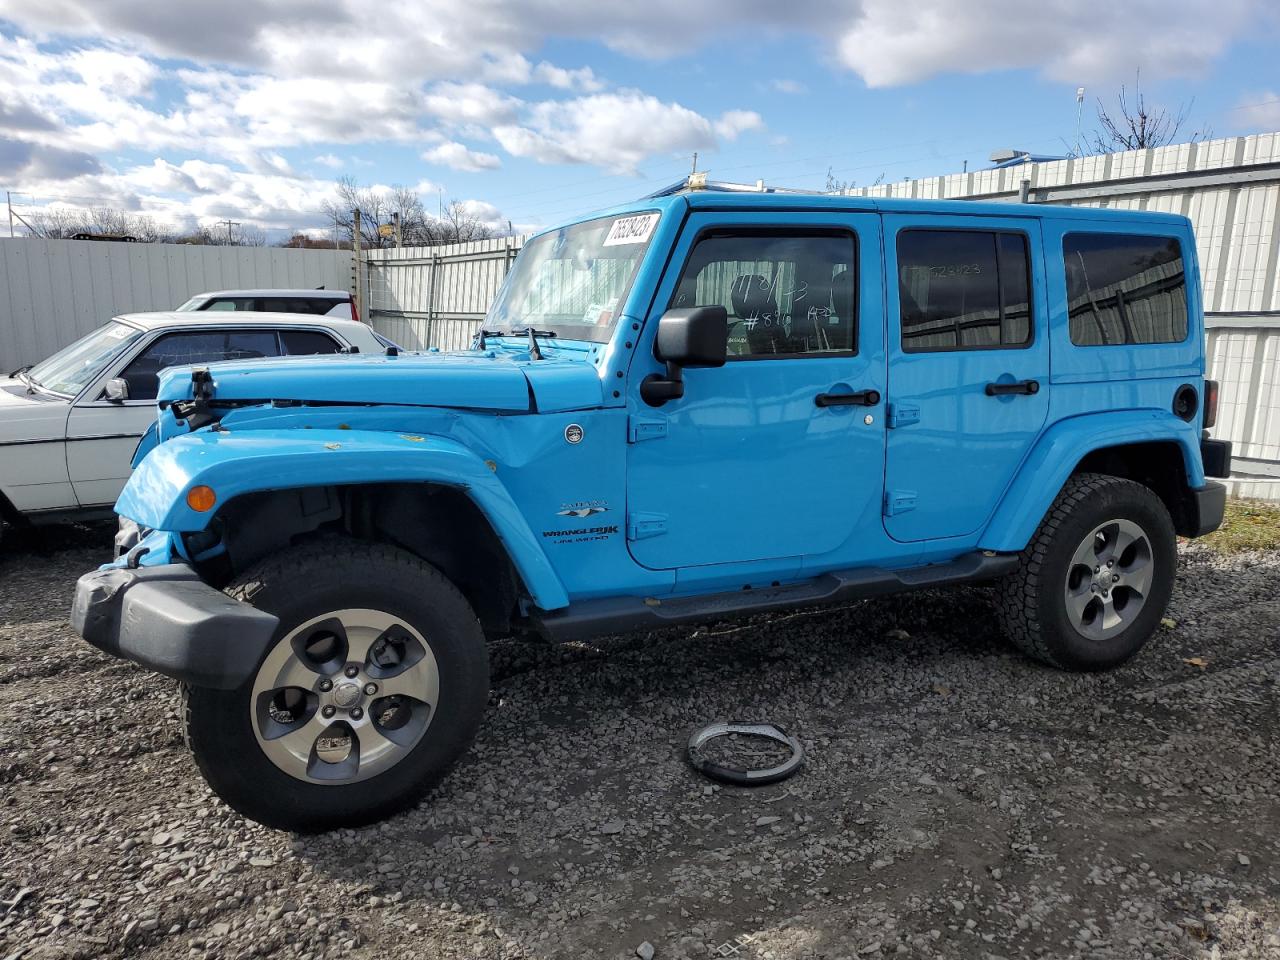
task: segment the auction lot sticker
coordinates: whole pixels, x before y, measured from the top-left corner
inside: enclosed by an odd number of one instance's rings
[[[656,224],[660,217],[659,212],[620,218],[614,221],[608,234],[603,244],[604,247],[631,244],[644,243],[648,241]]]

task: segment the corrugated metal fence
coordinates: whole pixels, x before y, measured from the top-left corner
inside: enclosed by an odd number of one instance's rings
[[[464,349],[468,347],[515,256],[523,245],[525,237],[511,237],[427,247],[414,247],[370,250],[365,259],[369,322],[380,332],[408,349]]]
[[[120,313],[174,309],[195,293],[230,288],[309,288],[352,289],[352,257],[349,251],[256,247],[215,247],[190,245],[9,238],[0,239],[0,279],[5,289],[0,295],[0,374],[42,359]]]

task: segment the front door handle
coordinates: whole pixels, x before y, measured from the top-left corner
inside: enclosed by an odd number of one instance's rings
[[[826,393],[818,394],[815,398],[815,406],[820,408],[835,406],[875,406],[881,401],[881,394],[875,390],[865,390],[851,393]]]
[[[985,390],[986,396],[1023,395],[1034,395],[1039,392],[1040,384],[1036,379],[1025,380],[1005,383],[993,382],[986,384]]]

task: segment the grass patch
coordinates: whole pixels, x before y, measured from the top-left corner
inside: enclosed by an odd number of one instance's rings
[[[1209,547],[1223,554],[1232,554],[1245,551],[1280,550],[1280,505],[1254,500],[1228,499],[1223,523],[1220,529],[1199,541]]]

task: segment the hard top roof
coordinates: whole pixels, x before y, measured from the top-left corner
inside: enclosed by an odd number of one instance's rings
[[[983,217],[1028,218],[1158,223],[1185,226],[1189,221],[1180,215],[1147,210],[1131,210],[1038,203],[932,199],[907,199],[837,195],[791,191],[766,192],[746,191],[691,190],[667,195],[647,197],[576,218],[577,222],[646,211],[705,210],[820,212],[868,212],[888,214],[926,214]]]
[[[195,294],[192,296],[207,297],[304,297],[330,299],[337,301],[345,301],[351,298],[350,293],[344,290],[330,289],[300,288],[270,288],[268,289],[240,289],[209,291]]]

